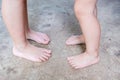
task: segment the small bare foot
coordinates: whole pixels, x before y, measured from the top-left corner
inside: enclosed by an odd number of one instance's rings
[[[50,41],[49,37],[45,34],[40,32],[36,32],[32,30],[30,30],[27,35],[27,39],[30,39],[35,41],[39,43],[46,44],[48,44]]]
[[[71,36],[66,42],[67,45],[73,45],[85,43],[84,36],[82,35],[73,35],[75,36]]]
[[[95,64],[99,62],[99,57],[97,57],[93,55],[85,53],[81,54],[76,56],[68,57],[68,61],[71,66],[76,69],[82,68]]]
[[[13,49],[13,54],[16,56],[27,59],[31,61],[38,62],[43,62],[49,59],[51,55],[51,51],[43,48],[38,48],[34,46],[33,46],[30,44],[27,45],[23,48],[19,48],[19,49],[15,47]]]

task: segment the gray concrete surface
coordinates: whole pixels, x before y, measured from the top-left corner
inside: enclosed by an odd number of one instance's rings
[[[101,59],[100,63],[97,64],[87,68],[76,70],[72,69],[69,65],[66,60],[66,57],[73,55],[76,55],[82,53],[85,49],[85,45],[67,46],[65,45],[65,41],[70,35],[75,34],[79,34],[81,33],[78,22],[77,21],[74,14],[73,9],[74,1],[72,0],[59,0],[61,1],[55,0],[28,0],[29,16],[30,27],[35,30],[43,32],[48,34],[52,40],[50,44],[47,46],[42,45],[31,41],[31,43],[39,47],[42,47],[50,49],[53,51],[53,55],[51,59],[48,61],[44,63],[35,63],[16,57],[12,55],[12,41],[6,29],[2,19],[1,12],[0,15],[0,80],[52,80],[120,80],[120,0],[99,0],[98,5],[98,15],[101,25],[102,30],[102,34],[100,50],[100,55]]]

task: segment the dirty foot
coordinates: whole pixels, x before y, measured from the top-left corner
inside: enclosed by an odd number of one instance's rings
[[[34,46],[33,46],[30,44],[29,44],[24,47],[17,49],[19,48],[13,47],[13,54],[16,56],[27,59],[31,61],[38,62],[42,62],[46,61],[50,58],[51,54],[51,51],[43,48],[38,48]]]
[[[75,36],[71,36],[66,42],[67,45],[73,45],[85,43],[84,36],[82,35],[73,35]]]
[[[30,30],[27,34],[27,39],[30,39],[35,41],[39,43],[46,44],[48,44],[50,41],[49,37],[45,34],[40,32],[36,32],[32,30]]]
[[[86,53],[81,54],[76,56],[69,57],[67,58],[69,63],[73,68],[77,69],[82,68],[95,64],[99,62],[99,57]]]

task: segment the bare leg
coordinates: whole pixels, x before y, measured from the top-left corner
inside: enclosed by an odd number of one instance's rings
[[[85,39],[83,34],[79,35],[74,35],[69,38],[68,39],[66,42],[67,45],[75,45],[85,43]],[[97,18],[97,5],[94,10],[94,14]]]
[[[25,8],[25,14],[24,12],[25,16],[24,14],[25,19],[25,23],[26,27],[25,25],[26,29],[25,27],[26,33],[27,40],[28,39],[30,39],[35,41],[39,43],[46,44],[48,44],[50,41],[49,37],[45,34],[40,32],[36,32],[30,29],[29,26],[28,19],[27,6],[27,0],[25,0],[25,5],[24,10]]]
[[[26,15],[26,11],[25,9],[26,3],[25,5],[26,0],[2,0],[2,10],[3,18],[7,27],[8,30],[13,40],[14,45],[13,50],[14,55],[27,59],[33,61],[39,62],[46,61],[50,56],[51,51],[46,49],[40,48],[35,47],[30,44],[29,43],[26,38],[26,18],[24,16]]]
[[[98,56],[99,51],[100,37],[100,27],[99,23],[95,14],[97,13],[95,12],[94,11],[96,7],[96,0],[76,0],[75,3],[75,9],[76,17],[78,18],[79,22],[80,23],[84,38],[86,45],[86,51],[82,54],[76,56],[68,57],[68,61],[72,67],[76,68],[75,69],[87,67],[87,66],[97,63],[99,60],[99,54]]]

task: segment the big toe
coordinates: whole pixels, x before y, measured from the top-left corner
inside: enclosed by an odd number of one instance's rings
[[[70,45],[71,44],[71,40],[69,38],[66,42],[67,45]]]
[[[44,44],[49,44],[50,40],[48,39],[44,39],[44,43],[43,41]]]
[[[68,62],[69,60],[73,60],[73,57],[67,57]]]
[[[47,34],[42,33],[42,36],[45,42],[49,42],[50,40],[50,39]]]
[[[37,42],[44,44],[48,44],[50,41],[49,37],[45,34],[43,33],[37,33],[37,38],[36,36]]]
[[[66,43],[67,45],[71,45],[75,44],[75,42],[73,38],[72,37],[70,38],[67,40],[66,39]]]
[[[47,39],[46,39],[43,37],[38,40],[39,43],[47,44],[51,41]]]
[[[44,38],[49,41],[50,40],[47,34],[43,34]]]

